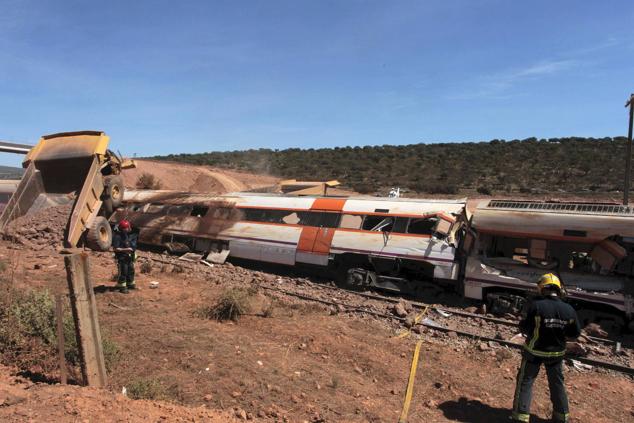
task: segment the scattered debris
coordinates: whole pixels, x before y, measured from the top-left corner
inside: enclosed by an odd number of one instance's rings
[[[178,258],[178,260],[181,260],[189,262],[198,262],[202,259],[203,255],[191,252],[187,252]]]
[[[509,341],[518,344],[524,344],[525,340],[525,336],[521,333],[518,333],[509,339]]]
[[[577,342],[566,342],[566,352],[577,356],[583,356],[587,355],[588,351],[581,343]]]
[[[438,308],[434,308],[434,311],[443,317],[447,318],[451,316],[452,316],[452,314],[447,312],[443,310]]]
[[[583,371],[589,370],[593,369],[593,366],[579,362],[579,361],[572,359],[573,360],[569,360],[572,362],[573,366],[576,370]]]
[[[394,304],[392,308],[393,313],[398,317],[405,318],[408,314],[408,313],[406,309],[405,304],[401,302]]]
[[[488,351],[490,348],[488,344],[483,342],[479,344],[478,347],[480,351]]]
[[[602,329],[600,325],[595,323],[589,323],[583,330],[586,334],[591,336],[604,338],[608,336],[608,332]]]
[[[230,252],[230,250],[226,249],[219,252],[210,252],[205,258],[206,261],[215,264],[224,264]]]
[[[424,318],[421,322],[421,324],[428,326],[441,328],[445,328],[446,327],[442,325],[429,318]]]

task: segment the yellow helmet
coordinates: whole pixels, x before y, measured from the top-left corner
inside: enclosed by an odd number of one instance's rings
[[[560,280],[555,274],[549,273],[541,276],[538,282],[538,287],[540,291],[547,287],[556,287],[560,291],[562,291],[562,285]]]

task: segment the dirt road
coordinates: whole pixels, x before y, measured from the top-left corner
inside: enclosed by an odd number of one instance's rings
[[[161,189],[176,190],[217,194],[221,194],[275,185],[279,178],[263,175],[256,175],[248,173],[208,167],[161,161],[143,160],[135,160],[137,167],[133,169],[124,170],[124,179],[127,187],[135,188],[139,177],[143,174],[152,174],[160,183]]]

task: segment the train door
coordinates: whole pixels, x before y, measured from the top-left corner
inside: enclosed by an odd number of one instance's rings
[[[333,238],[340,219],[340,212],[346,199],[316,199],[310,212],[303,212],[300,218],[300,224],[304,226],[302,230],[298,244],[296,256],[296,261],[324,266],[328,265],[329,255]]]

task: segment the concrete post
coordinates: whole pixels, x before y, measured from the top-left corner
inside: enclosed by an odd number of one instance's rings
[[[89,256],[85,253],[73,253],[64,257],[70,296],[71,307],[76,329],[76,337],[81,359],[81,367],[84,384],[88,386],[105,387],[107,380],[100,329],[98,320],[96,303],[89,268]]]

